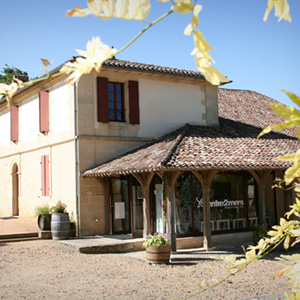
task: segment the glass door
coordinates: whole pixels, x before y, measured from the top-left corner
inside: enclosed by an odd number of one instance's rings
[[[138,182],[133,177],[132,184],[132,234],[134,237],[138,236],[142,236],[143,232],[143,195],[142,188]]]
[[[111,203],[110,207],[111,225],[111,233],[115,234],[116,233],[130,233],[130,203],[129,198],[128,179],[124,178],[116,179],[111,179]]]
[[[161,178],[157,175],[155,175],[152,181],[151,186],[150,195],[151,199],[150,201],[151,221],[150,219],[151,225],[151,232],[154,233],[166,233],[167,231],[167,226],[166,205],[166,201],[164,201],[164,186]]]

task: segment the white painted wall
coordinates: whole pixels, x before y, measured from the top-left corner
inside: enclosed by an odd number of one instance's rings
[[[22,143],[28,143],[33,141],[37,139],[38,138],[39,130],[39,97],[40,96],[36,95],[35,96],[28,100],[23,102],[19,107],[19,142]]]
[[[194,81],[187,79],[174,77],[171,79],[167,77],[157,76],[148,77],[144,74],[140,76],[135,72],[126,73],[120,72],[107,73],[103,72],[100,76],[107,77],[109,81],[124,83],[125,118],[126,122],[116,122],[102,123],[97,121],[97,87],[96,83],[98,74],[91,74],[82,76],[78,85],[79,115],[79,127],[78,131],[79,135],[89,135],[123,137],[150,138],[159,136],[183,126],[187,123],[198,125],[207,125],[207,98],[205,84],[201,81]],[[128,80],[137,80],[139,84],[140,125],[129,125],[129,107]],[[216,107],[215,111],[217,111],[217,102],[215,102]]]
[[[3,146],[8,147],[10,139],[10,112],[6,110],[7,111],[0,112],[0,146]],[[0,150],[1,152],[1,147]]]
[[[49,100],[50,112],[49,110],[50,118],[50,130],[52,134],[58,134],[64,132],[70,131],[74,127],[73,118],[74,111],[73,108],[73,87],[68,84],[64,85],[51,91],[50,90]]]
[[[151,137],[159,135],[175,129],[187,123],[201,125],[206,125],[206,120],[203,120],[203,115],[205,112],[205,107],[202,103],[206,97],[203,88],[197,85],[190,85],[186,84],[161,81],[147,80],[139,80],[140,110],[140,128],[138,134],[139,137]]]
[[[50,129],[49,133],[44,134],[39,131],[39,92],[38,87],[25,98],[15,98],[16,103],[19,107],[19,140],[16,144],[10,141],[10,110],[5,110],[0,113],[0,215],[5,215],[7,216],[12,214],[12,165],[17,162],[19,174],[19,212],[21,216],[33,215],[35,207],[44,203],[48,203],[52,207],[59,199],[68,205],[68,212],[75,213],[76,200],[75,191],[75,165],[74,124],[74,88],[66,82],[61,82],[51,86],[43,86],[44,91],[49,89],[49,113]],[[41,156],[49,154],[50,168],[50,196],[41,196]]]

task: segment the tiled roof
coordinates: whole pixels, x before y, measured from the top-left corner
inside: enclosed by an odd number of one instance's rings
[[[275,160],[276,156],[294,152],[300,148],[300,143],[294,136],[294,132],[289,130],[288,134],[272,132],[260,139],[255,138],[267,124],[274,124],[283,121],[278,117],[273,115],[267,103],[276,101],[255,92],[234,90],[220,89],[218,94],[219,98],[219,104],[220,126],[196,126],[186,125],[175,131],[114,159],[84,173],[84,177],[109,176],[120,174],[125,174],[177,169],[182,170],[211,169],[234,170],[259,169],[285,169],[292,164],[288,162]]]
[[[167,74],[175,76],[180,76],[198,78],[204,79],[204,75],[200,72],[181,69],[166,67],[149,64],[133,62],[115,59],[109,59],[103,63],[103,67],[113,68],[124,69],[135,71],[140,71],[145,72],[156,73]]]
[[[102,64],[103,67],[128,70],[135,71],[163,74],[175,76],[188,77],[193,78],[197,78],[205,80],[205,79],[202,73],[198,71],[194,71],[174,68],[160,66],[151,64],[139,63],[116,59],[109,59]],[[60,65],[54,69],[50,71],[50,75],[57,73],[62,67],[65,63]],[[25,90],[30,89],[31,86],[25,86],[17,91],[16,95]],[[66,63],[71,61],[71,62],[75,60],[78,56],[74,56],[71,60],[66,61]],[[2,98],[0,101],[0,104],[6,101],[6,98]],[[44,74],[41,78],[46,77]]]
[[[258,127],[263,128],[267,127],[268,125],[281,123],[283,119],[274,114],[273,110],[271,108],[268,104],[271,103],[279,103],[279,102],[271,98],[256,92],[247,90],[243,90],[227,89],[219,88],[218,91],[219,116],[224,118],[233,120]],[[297,132],[293,129],[291,130],[280,131],[289,134],[290,134],[296,137],[295,132]]]

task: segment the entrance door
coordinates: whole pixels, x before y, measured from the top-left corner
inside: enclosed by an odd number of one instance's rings
[[[156,175],[155,175],[152,182],[151,187],[151,232],[154,233],[165,233],[167,229],[167,224],[165,212],[166,210],[165,204],[166,205],[163,201],[164,200],[163,193],[164,189],[163,187],[163,183],[160,177]]]
[[[136,179],[132,178],[131,178],[130,182],[131,182],[132,191],[131,195],[132,201],[132,209],[131,213],[132,217],[132,236],[135,237],[142,237],[143,233],[143,195],[142,188]]]
[[[123,233],[131,233],[130,222],[130,205],[129,196],[128,179],[124,178],[116,179],[111,179],[111,201],[110,206],[111,232],[112,234]]]
[[[19,214],[19,185],[18,170],[18,166],[16,163],[13,165],[12,174],[12,215],[14,216],[18,216]]]

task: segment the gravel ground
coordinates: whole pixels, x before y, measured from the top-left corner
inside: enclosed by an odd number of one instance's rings
[[[0,299],[174,299],[174,293],[176,286],[180,285],[178,289],[177,298],[184,298],[197,291],[198,283],[204,279],[208,280],[221,277],[224,272],[222,262],[211,258],[209,254],[203,253],[186,253],[172,255],[172,262],[168,265],[150,265],[145,262],[143,252],[120,254],[102,254],[92,255],[80,254],[74,247],[51,240],[38,240],[36,241],[0,244]],[[273,280],[274,273],[283,265],[274,259],[275,254],[271,254],[268,258],[259,261],[251,265],[236,276],[232,277],[216,287],[192,298],[193,299],[242,299],[259,297],[265,295],[277,295],[288,289],[286,278],[277,278]],[[275,296],[267,299],[277,299]],[[216,255],[222,254],[216,251]]]

